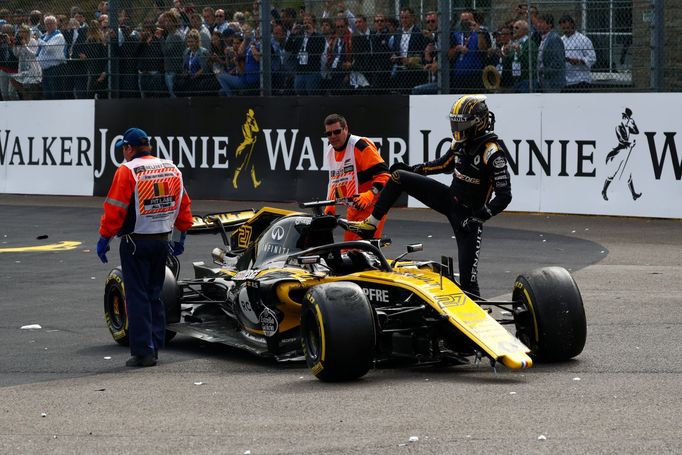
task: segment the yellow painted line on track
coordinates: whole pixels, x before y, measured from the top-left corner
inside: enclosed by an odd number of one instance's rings
[[[4,253],[31,252],[39,252],[62,251],[70,250],[74,249],[83,242],[71,241],[60,241],[62,242],[52,244],[32,246],[19,247],[7,248],[0,248],[0,253]]]

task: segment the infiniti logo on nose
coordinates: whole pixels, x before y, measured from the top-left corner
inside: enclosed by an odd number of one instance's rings
[[[273,230],[271,234],[271,238],[274,240],[278,241],[283,239],[284,235],[284,228],[280,226],[276,226]]]

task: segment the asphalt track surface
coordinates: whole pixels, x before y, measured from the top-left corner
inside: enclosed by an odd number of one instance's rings
[[[359,382],[329,385],[316,380],[303,365],[282,366],[229,348],[179,336],[161,354],[157,368],[126,369],[127,349],[114,344],[103,322],[102,287],[108,270],[119,262],[114,249],[106,266],[94,254],[102,200],[97,198],[58,198],[0,195],[0,249],[41,245],[70,240],[83,242],[72,251],[0,253],[0,453],[220,453],[233,454],[364,453],[408,454],[483,453],[682,453],[682,301],[682,225],[681,221],[503,213],[485,225],[480,281],[485,297],[509,296],[516,274],[541,266],[560,265],[570,269],[582,292],[588,320],[586,349],[573,361],[519,371],[470,365],[441,369],[425,368],[373,370]],[[416,257],[431,258],[456,253],[448,224],[429,210],[395,209],[385,229],[394,242],[387,255],[395,255],[409,242],[424,242],[425,250]],[[182,260],[184,277],[188,277],[191,261],[208,260],[218,236],[190,236]],[[193,206],[196,214],[261,205],[198,200]],[[41,330],[20,329],[27,324],[40,324]]]

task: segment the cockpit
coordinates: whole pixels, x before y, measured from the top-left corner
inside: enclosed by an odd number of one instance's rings
[[[284,261],[290,255],[310,248],[333,243],[334,239],[332,232],[337,224],[333,216],[314,217],[297,215],[285,217],[272,223],[259,237],[255,243],[254,268],[261,268],[266,264],[277,261]]]

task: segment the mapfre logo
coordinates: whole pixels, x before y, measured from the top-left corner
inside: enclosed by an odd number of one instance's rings
[[[389,291],[386,289],[382,289],[362,288],[364,293],[370,301],[378,302],[383,303],[389,303]]]

